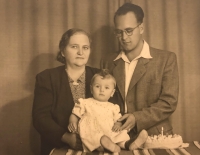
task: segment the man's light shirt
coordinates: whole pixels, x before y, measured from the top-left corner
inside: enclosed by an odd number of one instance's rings
[[[118,59],[122,58],[122,59],[125,63],[125,113],[127,112],[127,108],[126,99],[127,94],[131,79],[133,74],[138,61],[138,59],[142,57],[147,59],[151,59],[153,57],[150,54],[149,46],[147,42],[144,39],[144,42],[142,50],[140,54],[141,55],[139,55],[131,61],[129,61],[124,51],[121,51],[114,61],[118,60]]]

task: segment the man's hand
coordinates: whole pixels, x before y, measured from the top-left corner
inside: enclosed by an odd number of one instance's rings
[[[120,121],[126,120],[126,121],[120,128],[120,132],[122,130],[126,130],[130,131],[134,126],[135,128],[136,121],[135,120],[135,116],[134,115],[129,113],[130,114],[126,114],[124,115],[119,119],[117,120]]]
[[[115,132],[119,132],[120,130],[121,125],[122,127],[122,122],[115,122],[113,128],[112,126],[112,131]]]

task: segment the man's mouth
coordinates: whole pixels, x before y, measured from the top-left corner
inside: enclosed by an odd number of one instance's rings
[[[123,42],[123,44],[130,44],[130,42]]]

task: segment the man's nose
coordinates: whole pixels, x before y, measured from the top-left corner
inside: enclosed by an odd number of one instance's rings
[[[121,36],[122,40],[125,40],[128,36],[124,30],[122,33],[122,38]]]

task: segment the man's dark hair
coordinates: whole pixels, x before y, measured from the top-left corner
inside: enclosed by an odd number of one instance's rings
[[[130,3],[126,3],[124,4],[120,7],[119,7],[114,16],[114,23],[117,16],[128,14],[126,13],[130,12],[133,12],[135,15],[138,23],[143,23],[144,13],[141,7],[137,5]]]

